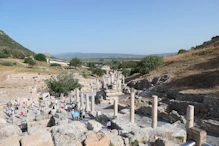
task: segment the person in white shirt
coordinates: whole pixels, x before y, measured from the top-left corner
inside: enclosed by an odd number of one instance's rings
[[[68,108],[68,105],[66,103],[65,105],[65,109],[67,112]]]
[[[72,104],[72,108],[74,109],[75,105],[74,101]]]
[[[80,110],[80,102],[78,102],[77,105],[77,109]]]
[[[111,121],[109,119],[108,122],[106,124],[107,128],[110,129],[111,129]]]

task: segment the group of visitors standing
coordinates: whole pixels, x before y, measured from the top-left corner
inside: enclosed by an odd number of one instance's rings
[[[71,105],[71,112],[70,110],[72,117],[72,119],[75,120],[84,119],[85,117],[85,111],[82,107],[81,109],[80,102],[72,102]],[[68,107],[66,103],[66,107],[65,110],[68,110]]]

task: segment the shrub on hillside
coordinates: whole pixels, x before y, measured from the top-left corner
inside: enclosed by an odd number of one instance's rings
[[[181,54],[187,52],[185,49],[180,49],[178,52],[178,54]]]
[[[68,92],[75,89],[76,88],[82,89],[82,85],[77,81],[79,80],[75,79],[73,73],[63,73],[57,76],[58,77],[53,77],[49,79],[45,80],[45,82],[50,91],[51,94],[55,96],[60,96],[61,93],[64,93],[65,96],[67,93]]]
[[[36,62],[31,58],[29,57],[24,59],[24,63],[27,63],[32,66],[36,64]]]
[[[35,60],[41,61],[45,61],[46,63],[46,56],[44,54],[38,53],[40,54],[36,54],[34,57]]]
[[[82,63],[80,59],[78,58],[73,58],[72,60],[71,58],[70,65],[70,66],[74,66],[75,68],[81,65]]]
[[[0,64],[4,66],[12,66],[16,65],[16,62],[1,62]]]
[[[8,58],[10,56],[8,54],[0,53],[0,58]]]
[[[26,58],[25,57],[24,53],[17,51],[12,51],[11,53],[14,58],[22,59]]]
[[[163,64],[163,58],[158,56],[148,56],[144,58],[139,62],[138,62],[137,66],[133,69],[132,68],[131,74],[136,73],[145,74],[150,72],[150,71]]]
[[[50,66],[53,67],[59,66],[60,68],[61,65],[57,63],[51,63]]]

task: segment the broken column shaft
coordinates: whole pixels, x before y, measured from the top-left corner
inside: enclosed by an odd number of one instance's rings
[[[130,122],[133,123],[134,123],[134,119],[135,109],[134,105],[135,107],[134,103],[135,93],[133,92],[131,92],[130,106]]]
[[[157,128],[157,111],[158,101],[158,97],[155,95],[153,95],[152,98],[153,98],[152,105],[152,128]]]

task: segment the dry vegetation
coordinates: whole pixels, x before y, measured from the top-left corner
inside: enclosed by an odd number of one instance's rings
[[[171,86],[181,90],[184,90],[184,92],[195,93],[209,93],[217,95],[219,95],[218,88],[219,90],[219,47],[210,47],[212,48],[208,48],[193,50],[191,50],[185,53],[177,55],[166,57],[164,58],[165,64],[162,66],[151,72],[147,77],[151,77],[151,78],[165,74],[167,74],[172,77],[171,78],[170,82],[166,84],[168,87]]]

